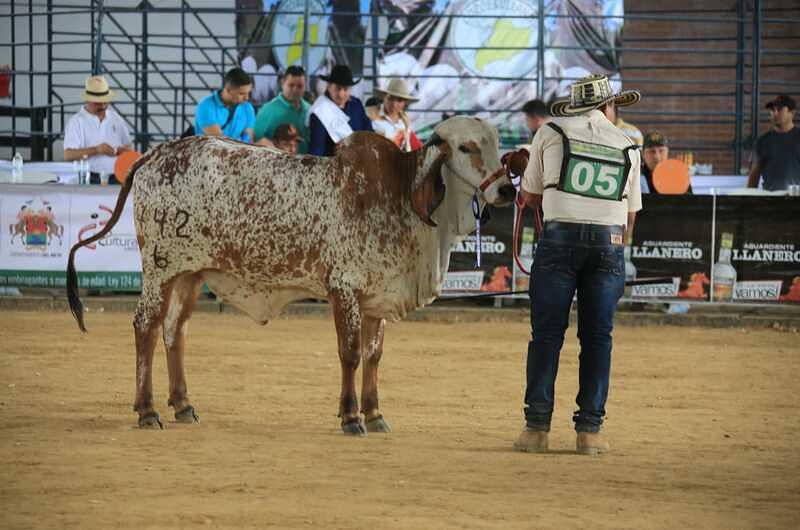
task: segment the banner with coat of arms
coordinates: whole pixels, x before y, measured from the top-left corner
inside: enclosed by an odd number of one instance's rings
[[[0,286],[7,285],[27,287],[61,288],[66,286],[65,268],[70,249],[76,242],[87,239],[100,230],[111,216],[120,187],[101,187],[75,186],[55,187],[28,185],[0,185],[0,221],[3,228],[0,232]],[[75,267],[79,272],[79,286],[85,288],[111,290],[139,290],[141,286],[141,264],[132,215],[127,211],[109,235],[95,243],[88,245],[76,253]],[[133,210],[130,198],[125,210]]]

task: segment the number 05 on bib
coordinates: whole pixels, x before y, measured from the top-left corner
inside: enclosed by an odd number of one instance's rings
[[[569,138],[565,134],[561,128],[552,123],[547,123],[562,137],[563,147],[563,160],[557,190],[590,198],[619,201],[626,197],[624,193],[631,164],[629,150],[638,148],[635,144],[623,149]]]

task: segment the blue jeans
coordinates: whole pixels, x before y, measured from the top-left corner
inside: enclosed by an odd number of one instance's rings
[[[574,415],[575,429],[580,432],[598,432],[602,424],[608,392],[612,343],[611,335],[616,307],[624,289],[624,260],[622,240],[623,227],[572,223],[548,222],[537,245],[529,291],[531,306],[532,339],[528,345],[526,403],[525,415],[528,428],[549,432],[554,403],[554,390],[560,352],[568,325],[570,308],[576,291],[578,304],[578,337],[580,342],[578,410]]]

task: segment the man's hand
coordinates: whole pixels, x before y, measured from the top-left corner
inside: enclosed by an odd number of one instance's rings
[[[97,155],[101,155],[114,156],[116,155],[116,149],[107,143],[103,143],[98,145],[94,148]]]
[[[263,138],[262,138],[256,142],[256,145],[264,146],[269,147],[275,147],[274,143],[264,136]]]

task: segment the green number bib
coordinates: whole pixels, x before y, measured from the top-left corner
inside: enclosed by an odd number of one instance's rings
[[[624,198],[624,193],[631,164],[629,156],[629,150],[638,146],[632,146],[622,149],[568,138],[559,127],[549,122],[548,125],[562,136],[564,156],[561,172],[557,189],[564,192],[597,199],[620,201]]]

